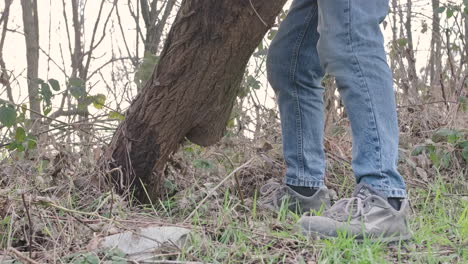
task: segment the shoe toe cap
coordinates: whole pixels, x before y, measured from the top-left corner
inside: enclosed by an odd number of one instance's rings
[[[298,225],[303,233],[303,234],[308,235],[315,235],[313,234],[321,235],[327,237],[337,237],[337,223],[332,219],[320,216],[304,216],[298,221]]]

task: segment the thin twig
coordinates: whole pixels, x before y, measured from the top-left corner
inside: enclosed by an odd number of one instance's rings
[[[253,10],[261,22],[267,27],[268,27],[268,25],[263,19],[257,11],[252,2],[252,0],[249,0],[251,6]]]
[[[17,259],[22,262],[24,262],[32,264],[40,264],[40,263],[27,256],[24,255],[20,252],[14,248],[11,247],[7,249],[7,253],[8,253]]]
[[[429,102],[418,104],[401,105],[397,106],[397,108],[403,108],[414,107],[427,105],[434,104],[445,103],[443,104],[451,103],[455,104],[459,103],[455,101],[450,101],[445,100],[441,101],[437,101]]]
[[[29,238],[28,245],[29,257],[32,258],[32,250],[33,232],[33,225],[32,223],[30,214],[29,209],[26,202],[24,193],[21,194],[23,204],[26,212],[27,217],[29,224]]]
[[[20,107],[26,110],[36,114],[50,121],[54,121],[66,126],[76,128],[82,132],[83,132],[98,140],[99,142],[104,143],[105,143],[103,140],[92,133],[90,132],[75,126],[74,124],[67,123],[58,119],[52,118],[48,116],[44,115],[39,112],[34,110],[15,103],[11,102],[8,101],[8,103],[17,107]]]
[[[235,182],[237,191],[238,191],[240,197],[241,203],[244,207],[245,205],[242,190],[241,188],[239,179],[237,174],[235,174],[234,177]],[[227,159],[230,164],[232,168],[233,170],[235,166],[231,159],[223,152],[224,153],[219,153],[215,152],[214,154],[221,155],[225,158]]]
[[[210,196],[212,196],[215,191],[221,186],[230,178],[234,175],[239,171],[244,168],[252,162],[255,158],[256,157],[254,157],[249,160],[234,170],[229,174],[217,185],[200,201],[196,207],[184,221],[184,223],[188,221],[198,210],[206,201]]]

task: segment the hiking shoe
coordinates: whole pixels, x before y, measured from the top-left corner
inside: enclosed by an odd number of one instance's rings
[[[278,212],[283,204],[287,206],[289,210],[299,214],[313,210],[319,211],[321,208],[328,209],[330,206],[330,199],[329,190],[325,186],[318,188],[316,192],[310,197],[301,195],[286,185],[275,182],[270,182],[262,186],[260,190],[261,196],[258,203],[259,207]]]
[[[381,194],[368,185],[364,184],[358,184],[352,198],[342,199],[337,202],[328,210],[324,212],[322,216],[305,216],[300,219],[298,223],[305,235],[316,236],[328,238],[335,237],[341,232],[351,235],[357,240],[361,240],[367,238],[373,241],[389,242],[403,240],[407,240],[412,237],[408,224],[409,212],[410,208],[407,199],[402,200],[401,206],[400,210],[395,210],[388,202],[385,196]]]

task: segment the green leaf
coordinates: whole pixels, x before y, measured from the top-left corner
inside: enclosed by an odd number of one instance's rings
[[[24,114],[25,115],[27,111],[27,105],[26,104],[22,104],[20,107],[21,107],[21,111],[23,115]]]
[[[32,138],[28,138],[27,147],[29,149],[33,149],[37,147],[37,142],[36,140]]]
[[[0,221],[0,225],[6,226],[7,225],[10,223],[11,218],[10,216],[6,216],[3,218],[4,219]]]
[[[95,99],[94,96],[86,96],[86,97],[81,99],[80,103],[78,104],[78,108],[81,110],[85,111],[87,107],[93,103],[94,103]]]
[[[462,156],[464,159],[464,160],[468,162],[468,147],[465,147],[462,151]]]
[[[19,151],[20,152],[24,151],[24,148],[22,144],[21,143],[14,142],[10,143],[7,147],[7,149],[11,150],[15,150],[15,149]]]
[[[447,9],[447,19],[452,17],[454,14],[454,10],[452,9]]]
[[[441,164],[444,168],[448,168],[450,167],[451,159],[450,153],[446,152],[444,152],[441,156]]]
[[[109,118],[112,119],[116,119],[120,121],[123,121],[125,118],[125,116],[115,111],[111,111],[109,114]]]
[[[185,146],[184,151],[191,154],[195,152],[193,147],[189,146],[190,147],[186,147]]]
[[[70,78],[69,80],[69,84],[70,86],[74,86],[79,87],[84,86],[84,84],[83,80],[82,80],[79,78]]]
[[[435,167],[439,167],[440,163],[440,158],[438,154],[434,151],[435,152],[430,152],[428,156],[429,158],[432,162]]]
[[[24,142],[26,138],[26,134],[24,129],[22,127],[18,127],[16,130],[15,137],[15,141],[19,143],[20,143]]]
[[[432,137],[432,141],[438,143],[436,142],[441,142],[445,141],[449,143],[455,143],[460,137],[461,139],[462,133],[460,132],[455,130],[444,128],[443,128],[434,133],[434,134]]]
[[[111,249],[113,250],[109,251],[109,255],[115,256],[120,258],[124,258],[126,256],[126,252],[125,254],[122,250],[118,249],[114,248],[116,249]]]
[[[99,264],[100,262],[99,258],[95,255],[91,253],[90,253],[86,255],[86,259],[87,263],[92,264]]]
[[[235,120],[234,119],[230,119],[228,122],[226,127],[229,128],[234,128],[235,126]]]
[[[54,79],[49,79],[48,82],[54,91],[59,91],[60,89],[60,85],[58,81]]]
[[[249,75],[247,78],[247,83],[251,88],[256,90],[260,89],[260,82],[253,77],[254,76]]]
[[[53,96],[53,94],[48,83],[43,82],[42,81],[40,90],[39,92],[42,97],[42,99],[46,104],[47,105],[51,105],[51,99]]]
[[[466,141],[462,141],[458,143],[458,147],[463,148],[461,149],[468,148],[468,140],[464,140]]]
[[[440,7],[434,10],[435,12],[439,13],[443,13],[446,9],[443,5],[442,7]]]
[[[426,145],[426,148],[427,152],[432,153],[430,152],[435,152],[436,151],[436,147],[434,145],[428,144],[430,145]]]
[[[102,109],[104,105],[106,100],[106,96],[103,94],[98,94],[92,97],[94,98],[93,104],[96,109]]]
[[[404,38],[399,39],[397,40],[397,44],[399,47],[403,47],[407,45],[408,43],[408,39]]]
[[[71,95],[77,99],[82,98],[86,96],[86,90],[84,81],[78,78],[70,78],[69,81],[70,91]]]
[[[411,156],[417,156],[424,152],[426,148],[426,147],[422,145],[423,146],[418,146],[412,151]]]
[[[198,160],[194,160],[192,163],[195,168],[205,169],[209,169],[213,168],[213,166],[210,161],[202,159],[196,159]]]
[[[70,90],[71,95],[77,99],[81,98],[86,96],[86,89],[84,87],[80,86],[72,86],[71,85]]]
[[[50,105],[48,106],[43,107],[43,113],[46,117],[52,110],[52,107]]]
[[[16,111],[14,107],[4,105],[0,107],[0,123],[7,127],[10,127],[14,125],[16,121],[17,116]]]
[[[458,132],[457,133],[451,134],[447,136],[447,142],[451,144],[455,144],[456,143],[461,139],[462,135],[462,133]]]
[[[460,103],[461,108],[465,113],[468,109],[468,99],[467,101],[466,97],[460,96],[458,99],[459,104]]]

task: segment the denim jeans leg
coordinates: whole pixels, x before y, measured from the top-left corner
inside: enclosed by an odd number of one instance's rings
[[[335,78],[351,122],[353,141],[353,169],[358,183],[363,182],[369,184],[390,197],[406,197],[404,180],[397,170],[398,148],[398,128],[392,76],[386,60],[383,36],[379,25],[388,13],[388,0],[318,0],[319,12],[318,30],[320,37],[318,44],[318,50],[322,67]]]
[[[317,0],[295,0],[292,4],[289,13],[281,25],[269,49],[267,64],[268,79],[276,94],[281,117],[282,127],[284,156],[287,167],[285,183],[293,186],[320,187],[324,185],[325,163],[325,156],[323,148],[323,131],[324,123],[323,100],[323,88],[321,84],[324,75],[324,71],[320,64],[316,47],[319,37],[317,30],[318,16]]]

